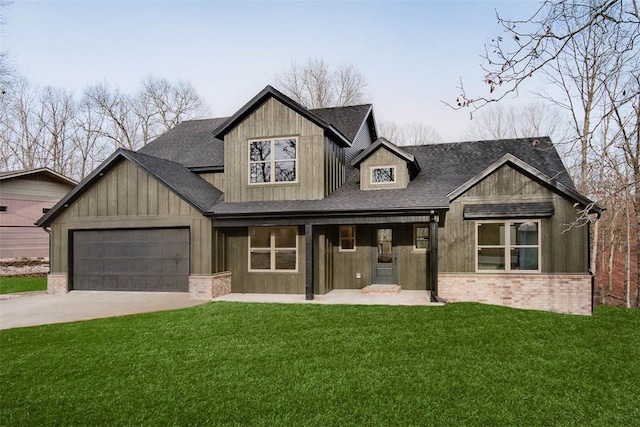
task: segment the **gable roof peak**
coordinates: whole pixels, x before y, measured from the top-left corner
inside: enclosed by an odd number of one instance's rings
[[[272,85],[268,85],[217,128],[213,133],[215,138],[223,139],[226,134],[267,100],[273,98],[307,119],[318,126],[322,128],[344,146],[350,146],[353,142],[333,125],[325,120],[321,117],[276,89]]]

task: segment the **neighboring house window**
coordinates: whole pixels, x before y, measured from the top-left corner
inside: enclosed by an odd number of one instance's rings
[[[249,271],[297,271],[297,229],[293,227],[249,227]]]
[[[355,230],[355,226],[340,226],[339,230],[340,236],[340,251],[347,252],[354,252],[356,249]]]
[[[540,271],[540,221],[525,221],[477,222],[477,271]]]
[[[249,142],[249,180],[251,184],[295,182],[297,178],[297,139],[292,137],[285,138],[263,139]]]
[[[429,227],[425,225],[420,224],[416,224],[414,227],[414,251],[425,251],[429,249]]]
[[[395,166],[385,166],[383,167],[371,167],[371,180],[372,184],[396,183],[396,170]]]
[[[7,211],[7,206],[3,206],[5,205],[1,206],[0,207],[0,213],[6,213]]]

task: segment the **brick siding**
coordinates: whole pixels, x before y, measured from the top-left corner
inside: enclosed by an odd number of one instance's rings
[[[438,296],[452,302],[476,302],[499,305],[517,308],[540,310],[569,314],[592,315],[591,275],[585,274],[474,274],[470,273],[460,274],[440,273],[438,277]]]
[[[189,286],[190,298],[194,299],[209,300],[230,293],[231,291],[232,272],[224,272],[212,275],[193,275],[189,276]]]
[[[47,277],[47,293],[53,295],[63,295],[69,293],[68,284],[68,274],[49,274]]]

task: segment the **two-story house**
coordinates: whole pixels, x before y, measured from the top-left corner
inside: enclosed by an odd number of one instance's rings
[[[211,298],[228,292],[300,294],[303,300],[338,289],[358,289],[374,284],[397,284],[403,289],[428,291],[434,300],[477,301],[521,307],[584,314],[591,313],[591,277],[588,272],[589,227],[566,228],[585,207],[597,215],[602,210],[577,192],[549,137],[399,147],[378,136],[372,106],[368,105],[309,110],[268,86],[229,118],[185,121],[137,152],[119,149],[37,223],[52,230],[52,272],[49,278],[49,293],[63,293],[73,290],[187,291],[195,298]]]

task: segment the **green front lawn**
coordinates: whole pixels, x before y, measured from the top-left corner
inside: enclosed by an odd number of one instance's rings
[[[5,294],[23,292],[45,290],[47,289],[47,277],[0,277],[0,294]]]
[[[593,317],[571,316],[474,304],[452,304],[442,307],[343,306],[213,303],[182,310],[75,323],[0,331],[2,359],[0,365],[1,396],[0,425],[236,425],[241,426],[450,425],[514,426],[519,425],[635,425],[640,419],[640,312],[607,307],[597,308]]]

